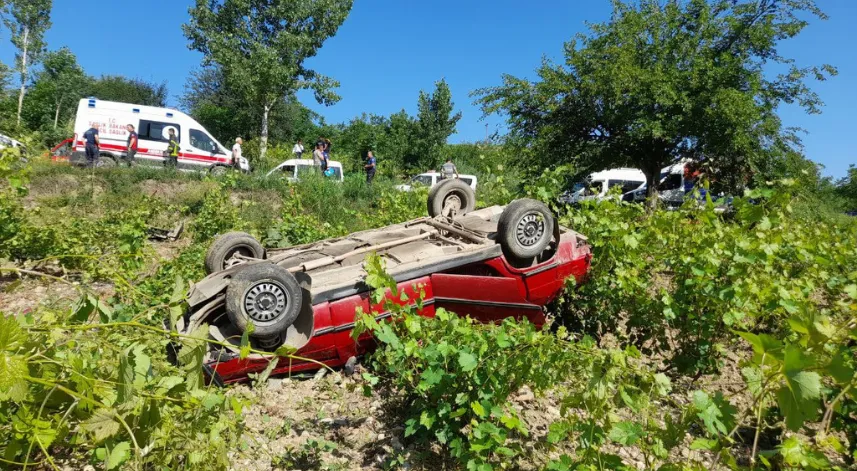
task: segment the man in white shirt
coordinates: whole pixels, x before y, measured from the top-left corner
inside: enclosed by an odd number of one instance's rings
[[[232,148],[232,159],[233,165],[238,163],[238,159],[242,157],[242,150],[241,146],[243,142],[242,138],[238,137],[235,141],[235,143]]]
[[[296,159],[301,159],[303,153],[305,149],[302,143],[302,140],[299,139],[293,148],[293,153],[296,157]]]

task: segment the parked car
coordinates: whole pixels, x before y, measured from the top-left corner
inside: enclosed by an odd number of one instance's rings
[[[641,170],[628,168],[616,168],[593,173],[585,180],[574,185],[572,189],[560,196],[559,202],[569,204],[573,204],[588,200],[600,200],[607,198],[609,191],[615,187],[620,187],[623,196],[645,185],[646,179]]]
[[[542,203],[527,199],[517,200],[505,207],[495,206],[473,211],[453,212],[443,216],[434,209],[448,210],[451,199],[475,196],[470,188],[453,179],[438,185],[428,204],[430,217],[286,249],[266,249],[248,233],[228,233],[215,240],[205,259],[209,276],[194,285],[188,296],[189,309],[176,327],[183,334],[208,324],[210,337],[227,346],[211,344],[203,361],[211,380],[219,384],[243,381],[269,364],[270,356],[256,354],[240,360],[240,339],[251,323],[255,326],[248,333],[252,346],[270,352],[284,345],[296,350],[296,355],[312,361],[293,359],[279,362],[273,374],[319,369],[318,362],[331,367],[343,366],[350,358],[364,354],[375,345],[368,333],[355,341],[351,336],[358,308],[381,319],[391,317],[381,303],[372,303],[363,262],[371,251],[383,257],[388,272],[409,299],[389,298],[400,304],[414,303],[424,293],[418,314],[432,318],[439,307],[486,322],[496,322],[505,318],[527,319],[537,325],[545,324],[544,306],[560,294],[568,277],[583,282],[591,264],[591,250],[584,235],[558,225],[552,212]],[[461,206],[472,208],[470,201]]]
[[[180,111],[164,108],[106,101],[90,98],[80,100],[76,117],[69,161],[73,164],[86,164],[84,134],[91,127],[98,127],[100,144],[96,166],[103,167],[115,166],[127,154],[128,124],[134,125],[138,136],[138,151],[135,159],[142,163],[162,164],[167,160],[165,156],[168,145],[168,132],[171,127],[179,138],[180,148],[177,160],[177,169],[209,170],[213,173],[221,173],[232,166],[231,151],[218,142],[198,122]],[[236,164],[237,168],[246,172],[250,170],[248,160],[242,157]],[[54,155],[58,155],[62,148],[63,142],[54,149]]]
[[[432,188],[445,180],[439,172],[432,171],[417,175],[411,178],[407,184],[398,185],[396,188],[401,191],[411,191],[415,186],[420,186],[428,188]],[[468,185],[475,191],[477,187],[477,177],[474,175],[465,175],[459,175],[459,179]]]
[[[269,172],[266,176],[269,177],[273,175],[280,175],[286,178],[290,181],[298,181],[302,175],[319,172],[319,167],[315,165],[313,160],[309,159],[290,159],[283,162]],[[344,174],[341,162],[335,161],[329,161],[327,177],[339,182],[344,181]]]

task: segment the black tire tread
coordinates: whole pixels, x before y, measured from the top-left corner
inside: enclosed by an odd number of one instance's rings
[[[443,201],[450,192],[454,191],[458,191],[463,194],[463,207],[458,216],[464,215],[474,210],[476,203],[476,196],[474,191],[469,185],[458,179],[450,179],[442,182],[432,187],[428,195],[427,202],[427,206],[428,212],[431,217],[435,217],[441,214],[443,209]]]
[[[536,257],[542,252],[547,249],[554,234],[555,219],[549,208],[542,202],[530,199],[520,199],[512,202],[505,208],[499,219],[497,239],[500,243],[506,257],[518,261],[528,260]],[[530,248],[526,248],[520,245],[516,238],[515,229],[520,218],[531,211],[538,211],[545,218],[545,232],[546,236],[543,241]]]
[[[218,272],[223,270],[224,258],[226,254],[234,245],[242,243],[252,248],[256,258],[264,258],[265,254],[264,247],[250,234],[243,232],[229,232],[218,237],[212,244],[206,253],[205,262],[205,269],[208,274]]]
[[[269,338],[281,335],[294,323],[301,311],[303,300],[303,295],[299,284],[294,275],[287,270],[275,264],[267,262],[248,265],[235,273],[232,277],[226,291],[226,313],[231,323],[243,333],[252,321],[243,309],[243,297],[246,290],[259,281],[270,280],[279,282],[289,293],[291,301],[287,307],[286,312],[270,324],[264,325],[254,325],[255,330],[249,335],[254,338]]]

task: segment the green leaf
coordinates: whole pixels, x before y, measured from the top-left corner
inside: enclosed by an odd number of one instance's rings
[[[121,404],[126,402],[132,398],[134,390],[135,372],[135,366],[132,358],[130,357],[129,352],[125,351],[120,355],[117,384],[117,403]]]
[[[625,446],[632,446],[641,438],[645,435],[645,433],[641,425],[635,422],[624,421],[614,424],[609,433],[608,436],[611,440]]]
[[[478,365],[476,357],[471,354],[463,351],[459,353],[458,362],[464,372],[469,372],[475,369]]]
[[[819,374],[814,371],[806,371],[805,369],[813,366],[812,358],[803,353],[798,347],[789,345],[786,349],[783,368],[783,373],[786,380],[786,385],[777,391],[777,402],[784,417],[787,427],[793,431],[798,431],[806,420],[813,418],[817,414],[818,402],[820,395],[821,383]]]
[[[478,402],[474,402],[476,401],[470,403],[471,408],[476,415],[483,418],[486,417],[486,412],[483,406]]]
[[[81,427],[92,434],[96,443],[99,443],[117,434],[120,429],[120,423],[116,421],[114,411],[107,409],[98,409],[90,418],[81,424]]]
[[[769,335],[765,334],[758,335],[747,332],[735,332],[740,336],[750,343],[755,353],[759,355],[765,354],[773,357],[774,358],[782,358],[782,353],[783,345],[781,341]]]
[[[274,370],[277,366],[279,361],[279,357],[274,357],[269,363],[263,372],[259,374],[259,375],[256,379],[257,384],[261,384],[266,382]]]
[[[697,416],[702,419],[708,432],[714,435],[727,433],[734,419],[735,408],[718,392],[713,399],[706,393],[702,391],[695,391],[693,397],[693,404],[697,411]]]
[[[29,374],[26,358],[21,355],[27,336],[15,318],[0,314],[0,401],[10,399],[14,401],[21,401],[25,399],[28,389],[27,384],[24,378]]]
[[[252,322],[248,322],[246,327],[241,337],[240,344],[239,359],[245,359],[249,356],[251,349],[250,340],[250,336],[255,330],[255,326]]]
[[[115,469],[128,460],[130,456],[130,445],[128,441],[124,441],[116,444],[111,450],[105,464],[106,469],[109,470]]]

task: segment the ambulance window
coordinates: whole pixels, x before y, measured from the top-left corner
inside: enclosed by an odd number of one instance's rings
[[[171,127],[176,129],[177,139],[181,140],[180,126],[172,123],[156,122],[155,121],[141,120],[138,134],[138,138],[144,140],[167,142],[165,128]]]
[[[198,149],[209,152],[222,154],[222,152],[213,139],[204,132],[196,129],[190,129],[189,133],[190,145]]]

